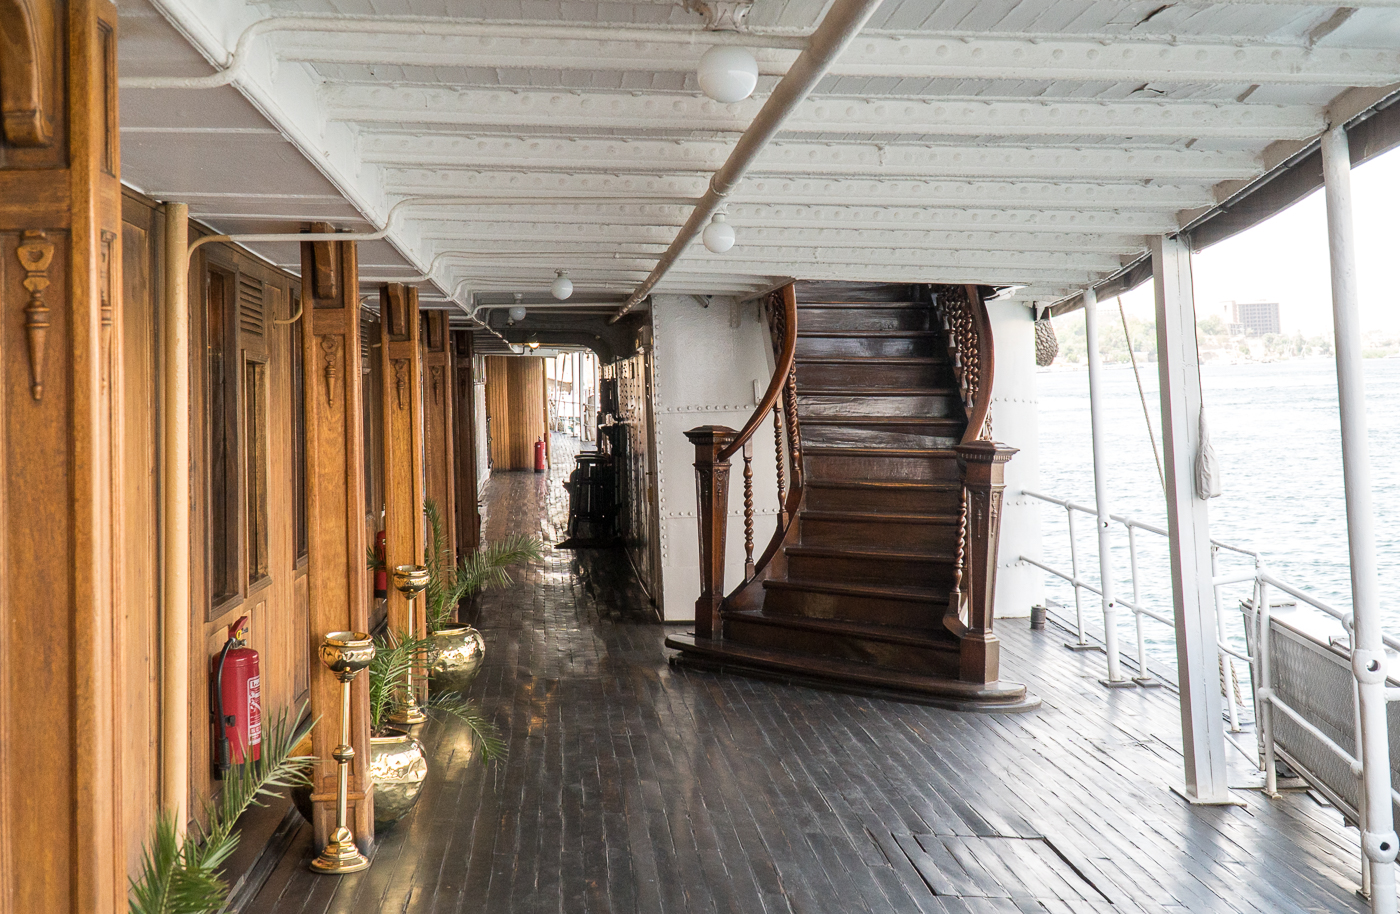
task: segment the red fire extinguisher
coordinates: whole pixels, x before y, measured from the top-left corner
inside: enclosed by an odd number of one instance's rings
[[[221,778],[231,764],[241,764],[250,759],[259,759],[262,736],[262,719],[260,693],[259,654],[246,646],[249,630],[249,618],[243,615],[229,627],[227,641],[215,661],[213,684],[213,701],[215,716],[216,776]]]
[[[376,561],[376,568],[374,576],[374,598],[383,599],[387,597],[388,578],[386,563],[386,534],[385,530],[379,530],[375,538],[374,553]]]
[[[546,446],[543,439],[538,439],[534,446],[534,468],[535,472],[546,472]]]

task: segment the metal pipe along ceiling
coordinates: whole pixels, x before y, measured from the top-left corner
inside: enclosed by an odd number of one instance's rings
[[[630,296],[612,320],[616,321],[644,299],[701,231],[794,110],[809,94],[879,6],[882,0],[836,0],[787,73],[773,90],[752,122],[739,139],[726,161],[710,180],[708,189],[675,239],[651,272]]]

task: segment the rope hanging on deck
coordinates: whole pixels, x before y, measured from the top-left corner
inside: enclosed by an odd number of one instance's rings
[[[1153,429],[1142,382],[1124,309],[1120,296],[1117,296],[1117,303],[1123,327],[1126,344],[1130,358],[1142,406],[1145,421],[1149,436],[1159,477],[1159,481],[1165,493],[1165,481],[1162,463],[1155,433]]]

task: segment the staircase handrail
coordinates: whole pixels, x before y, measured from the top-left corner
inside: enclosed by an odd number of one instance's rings
[[[967,425],[961,444],[979,440],[990,440],[991,433],[989,417],[995,365],[993,340],[985,302],[976,284],[950,287],[961,292],[961,297],[954,298],[946,292],[941,297],[935,292],[937,286],[930,288],[935,310],[943,321],[950,337],[954,366],[967,419]]]
[[[730,443],[715,456],[718,461],[728,461],[749,441],[760,425],[764,423],[776,404],[791,373],[795,357],[797,334],[797,308],[794,283],[789,283],[776,292],[780,295],[783,312],[783,337],[774,372],[764,395],[746,423]]]

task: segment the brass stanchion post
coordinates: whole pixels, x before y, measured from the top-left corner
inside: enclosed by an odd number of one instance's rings
[[[327,668],[336,675],[342,684],[341,741],[332,754],[338,766],[337,826],[324,850],[310,865],[313,871],[328,874],[348,874],[368,869],[369,861],[358,849],[348,823],[348,792],[349,764],[356,755],[350,738],[351,683],[358,673],[369,665],[376,652],[370,635],[364,633],[343,631],[328,633],[320,649],[320,658]]]

